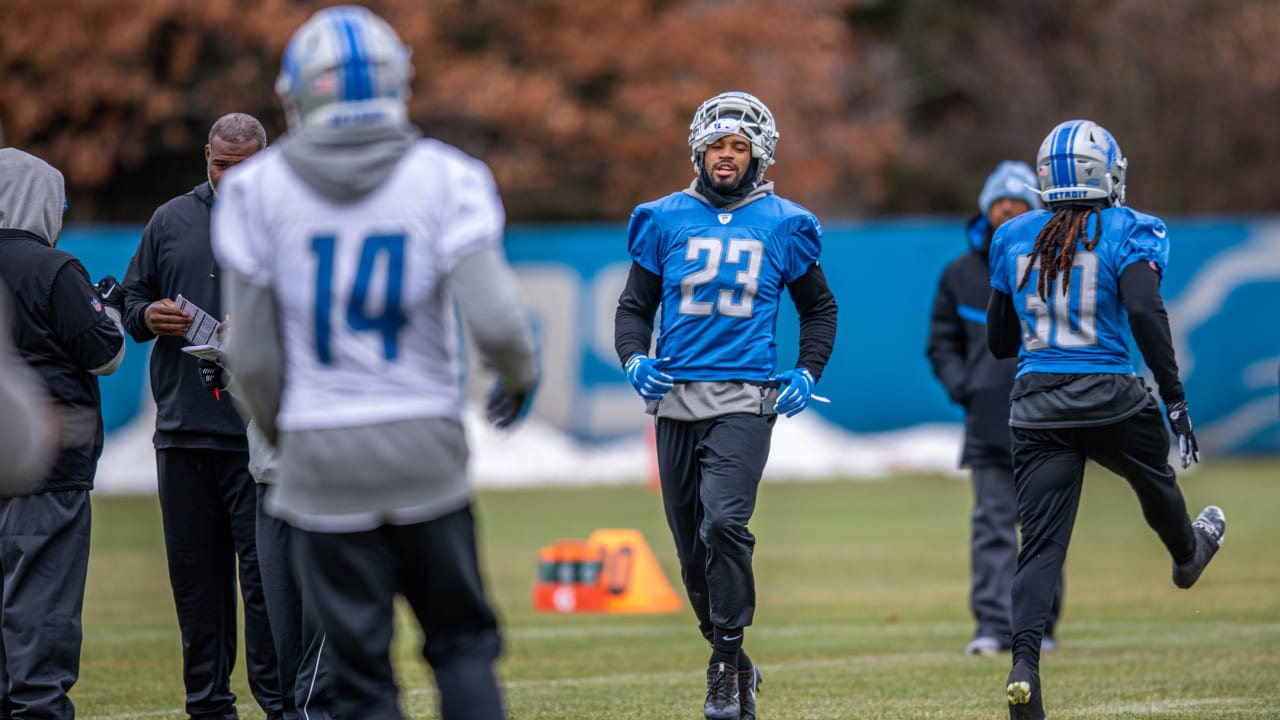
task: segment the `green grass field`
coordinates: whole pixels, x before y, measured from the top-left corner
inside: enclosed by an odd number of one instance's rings
[[[961,654],[972,629],[966,606],[968,482],[954,477],[900,477],[878,482],[771,483],[763,487],[755,521],[758,612],[746,645],[764,672],[760,716],[769,719],[1007,718],[1002,694],[1009,658],[975,658]],[[1170,583],[1168,557],[1141,517],[1136,500],[1121,479],[1092,468],[1068,561],[1065,610],[1058,633],[1061,649],[1043,660],[1046,707],[1053,720],[1097,718],[1280,718],[1280,461],[1206,464],[1182,481],[1192,514],[1208,502],[1222,505],[1228,517],[1227,543],[1195,589],[1181,592]],[[508,649],[499,668],[511,717],[517,720],[627,718],[700,719],[706,651],[690,611],[660,616],[546,615],[531,610],[537,548],[562,537],[585,537],[596,527],[633,527],[643,531],[674,585],[678,576],[658,497],[640,486],[486,492],[478,500],[483,555],[492,596],[503,617]],[[157,501],[152,497],[96,498],[81,680],[72,693],[82,720],[183,717],[178,634],[166,575]],[[437,718],[430,675],[417,655],[418,631],[401,608],[395,655],[406,713],[415,718]],[[247,689],[241,660],[234,679],[242,719],[262,719]]]

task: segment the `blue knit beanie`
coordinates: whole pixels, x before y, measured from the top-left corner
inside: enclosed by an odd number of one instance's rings
[[[1037,190],[1038,182],[1034,172],[1028,164],[1018,161],[1003,161],[986,180],[979,198],[979,206],[984,216],[988,214],[991,206],[996,200],[1006,197],[1022,200],[1028,204],[1031,209],[1038,209],[1044,206]]]

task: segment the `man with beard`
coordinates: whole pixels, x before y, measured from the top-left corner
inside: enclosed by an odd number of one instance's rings
[[[615,346],[630,381],[654,415],[660,480],[666,516],[675,544],[688,597],[711,649],[704,713],[710,720],[754,719],[759,673],[743,649],[744,632],[755,611],[755,585],[751,561],[755,539],[748,529],[778,413],[791,417],[805,409],[831,353],[836,333],[837,306],[819,264],[822,228],[816,217],[805,208],[775,195],[773,183],[764,180],[764,171],[773,163],[778,134],[772,114],[760,100],[744,92],[725,92],[704,102],[694,115],[689,138],[696,178],[689,188],[635,208],[630,221],[627,247],[633,262],[616,314]],[[776,320],[784,288],[790,295],[800,317],[799,355],[795,368],[776,374]],[[663,308],[655,354],[649,355],[655,315]]]

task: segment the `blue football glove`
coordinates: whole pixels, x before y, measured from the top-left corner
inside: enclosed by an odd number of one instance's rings
[[[775,405],[776,412],[791,417],[803,411],[807,406],[813,394],[815,381],[810,372],[804,368],[797,368],[773,377],[781,386],[785,385],[778,395]]]
[[[673,385],[673,377],[661,371],[658,366],[668,358],[656,359],[639,354],[635,354],[626,362],[625,370],[628,378],[638,394],[646,400],[660,400]]]
[[[489,394],[486,407],[486,418],[495,427],[501,429],[507,429],[517,424],[526,417],[531,407],[537,385],[518,391],[509,388],[499,379]]]

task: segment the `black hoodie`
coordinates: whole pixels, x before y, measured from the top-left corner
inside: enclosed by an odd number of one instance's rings
[[[1017,359],[996,359],[987,348],[986,311],[991,291],[987,252],[992,234],[986,216],[976,215],[965,227],[970,249],[947,266],[939,281],[932,311],[927,353],[935,374],[945,387],[951,399],[965,408],[965,440],[960,465],[976,466],[997,464],[1011,465],[1011,436],[1009,428],[1010,395],[1017,367]]]
[[[166,298],[175,300],[179,294],[215,317],[222,318],[219,272],[210,245],[210,217],[213,198],[212,188],[207,182],[159,207],[144,229],[140,244],[130,263],[122,285],[125,295],[124,327],[138,343],[156,339],[150,360],[150,378],[157,409],[155,447],[247,451],[245,424],[228,395],[216,395],[202,385],[196,359],[180,349],[190,343],[181,336],[155,336],[143,320],[146,308],[154,301]]]

